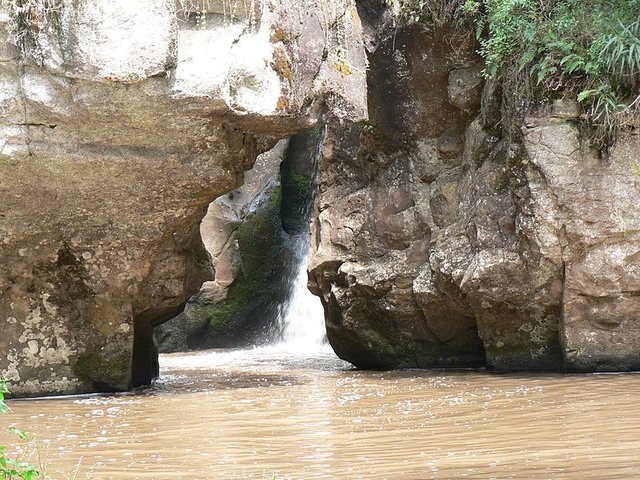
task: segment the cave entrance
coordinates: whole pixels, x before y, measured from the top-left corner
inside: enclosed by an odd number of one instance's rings
[[[185,305],[181,305],[172,308],[156,309],[149,309],[136,317],[134,324],[134,347],[132,363],[132,381],[133,387],[137,387],[150,384],[152,380],[158,376],[159,370],[157,346],[153,337],[154,328],[158,325],[166,322],[180,314]]]
[[[311,341],[324,341],[324,316],[320,301],[306,289],[306,269],[309,244],[309,228],[315,192],[318,161],[324,128],[303,130],[287,141],[281,141],[271,150],[258,157],[253,168],[245,174],[244,185],[212,202],[199,228],[200,238],[208,253],[214,278],[205,282],[186,304],[170,309],[149,309],[136,318],[133,377],[135,386],[147,384],[158,375],[158,352],[164,353],[216,348],[237,348],[267,344],[291,335]],[[287,311],[298,308],[297,317],[313,317],[307,319],[316,333],[292,333],[297,326],[287,324]],[[318,335],[318,323],[322,330]]]

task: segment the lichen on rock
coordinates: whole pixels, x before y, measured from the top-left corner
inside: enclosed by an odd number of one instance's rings
[[[211,200],[237,188],[258,154],[299,129],[316,123],[321,117],[360,120],[366,115],[364,55],[358,17],[347,16],[353,34],[347,40],[350,54],[363,63],[348,79],[332,74],[323,52],[329,45],[336,16],[352,7],[334,1],[293,2],[286,0],[262,2],[257,23],[240,18],[227,22],[223,13],[212,9],[205,22],[194,23],[190,5],[178,11],[173,1],[153,0],[134,5],[123,1],[63,1],[59,26],[37,30],[22,53],[4,35],[0,47],[0,184],[2,220],[0,224],[0,320],[4,322],[0,345],[0,372],[12,378],[12,391],[18,395],[83,392],[99,389],[119,390],[150,382],[158,367],[151,335],[154,326],[178,314],[187,300],[213,273],[199,234],[199,224]],[[291,76],[285,79],[273,67],[277,52],[290,60]],[[0,30],[6,33],[11,19],[7,3],[0,7]],[[286,31],[289,42],[272,42],[272,31]],[[305,60],[319,68],[311,73],[298,59],[302,50]],[[329,35],[316,36],[318,28]],[[247,57],[246,51],[261,53]]]

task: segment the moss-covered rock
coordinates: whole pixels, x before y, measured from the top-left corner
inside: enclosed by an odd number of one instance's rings
[[[282,193],[283,200],[280,207],[280,214],[284,231],[293,234],[300,234],[308,231],[310,214],[316,186],[316,178],[319,140],[323,134],[322,126],[305,130],[291,138],[281,167]]]
[[[186,345],[187,349],[198,348],[229,347],[256,342],[268,337],[275,326],[279,307],[286,299],[295,266],[292,261],[294,256],[292,239],[282,228],[280,217],[281,186],[274,180],[262,193],[230,238],[230,242],[236,245],[238,268],[234,279],[226,288],[214,282],[207,282],[203,287],[187,304],[182,318],[177,320],[182,326],[176,330],[186,330]]]
[[[116,391],[130,388],[131,352],[127,351],[113,355],[109,355],[103,352],[87,352],[80,354],[74,366],[74,372],[80,379],[92,382],[96,388],[102,391]]]
[[[203,237],[212,256],[212,263],[215,270],[215,280],[204,284],[198,293],[186,303],[184,314],[157,329],[156,339],[162,352],[204,348],[241,346],[260,342],[273,336],[280,309],[288,297],[296,268],[296,240],[301,235],[308,235],[309,221],[315,189],[316,165],[323,128],[307,129],[291,138],[288,145],[283,144],[259,157],[253,170],[247,174],[246,183],[239,189],[213,203],[203,225]]]

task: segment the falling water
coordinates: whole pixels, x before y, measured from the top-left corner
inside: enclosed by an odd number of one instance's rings
[[[276,339],[278,348],[291,352],[310,354],[330,350],[326,338],[323,307],[319,299],[307,289],[307,267],[309,255],[309,223],[312,211],[317,183],[318,164],[321,154],[321,148],[326,132],[326,126],[321,129],[309,129],[292,138],[288,146],[287,156],[283,164],[283,191],[283,200],[285,196],[285,188],[293,185],[293,193],[288,203],[281,206],[281,216],[284,230],[291,235],[294,255],[292,257],[294,275],[290,280],[291,289],[288,300],[281,306],[277,320],[278,324]],[[302,196],[299,190],[300,181],[294,177],[308,178],[311,182]],[[292,217],[299,219],[296,223],[290,221]]]
[[[298,235],[295,240],[295,258],[293,259],[297,264],[289,298],[282,307],[278,316],[279,330],[278,346],[284,350],[310,353],[328,348],[324,320],[324,312],[320,299],[312,294],[307,287],[307,268],[309,249],[308,235]]]

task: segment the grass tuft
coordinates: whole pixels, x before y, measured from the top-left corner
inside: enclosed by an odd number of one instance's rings
[[[15,43],[20,49],[23,55],[30,53],[34,53],[32,49],[38,45],[38,36],[52,24],[58,31],[60,28],[63,4],[62,0],[0,0],[9,13],[9,27],[12,33]]]

